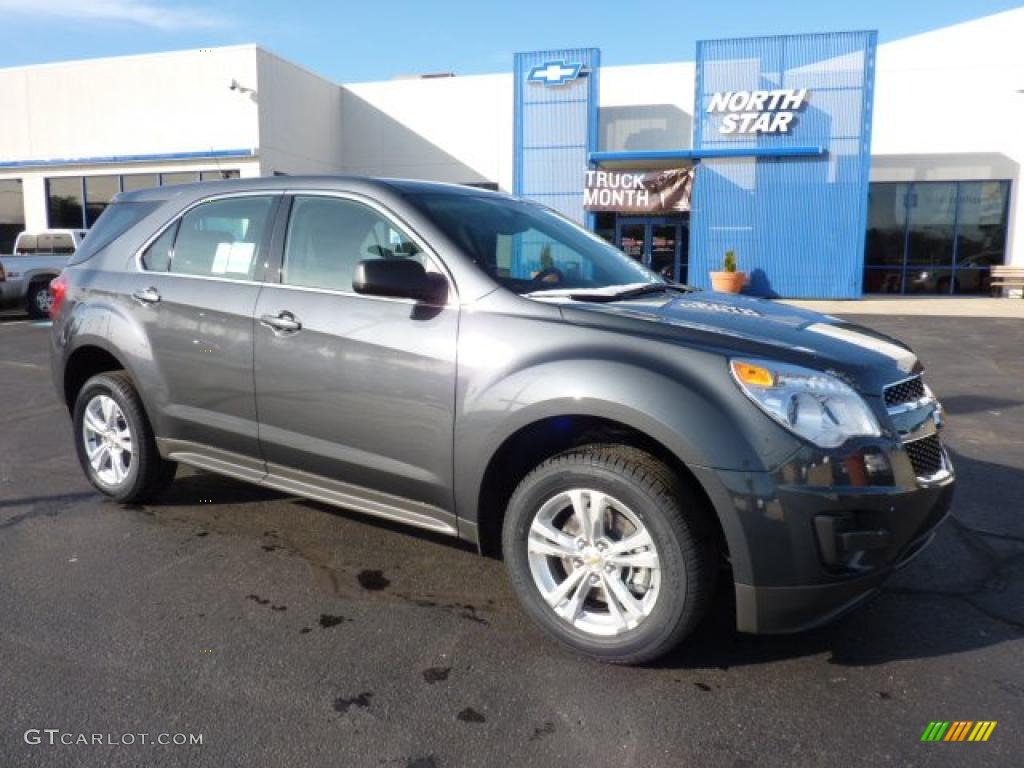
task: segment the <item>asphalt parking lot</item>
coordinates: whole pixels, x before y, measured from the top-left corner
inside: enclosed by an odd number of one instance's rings
[[[1021,765],[1024,740],[1024,320],[877,316],[863,322],[911,342],[926,363],[930,382],[948,407],[947,436],[960,477],[953,515],[930,548],[889,582],[879,598],[833,626],[794,637],[750,637],[733,632],[727,599],[678,653],[653,668],[612,668],[576,658],[545,639],[521,614],[504,579],[503,565],[446,540],[217,477],[182,470],[162,504],[127,508],[105,501],[87,484],[74,459],[68,417],[51,392],[44,328],[12,315],[0,317],[0,623],[0,767],[47,766],[502,766]],[[54,729],[73,734],[202,733],[202,746],[25,744],[27,729]],[[919,743],[932,720],[998,721],[988,743]]]

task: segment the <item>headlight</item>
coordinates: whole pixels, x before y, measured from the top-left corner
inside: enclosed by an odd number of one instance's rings
[[[859,436],[879,436],[880,430],[877,420],[862,398],[849,386],[837,378],[822,372],[791,365],[766,361],[731,360],[730,366],[733,378],[748,397],[771,417],[796,434],[821,447],[830,448],[839,446],[849,438]]]

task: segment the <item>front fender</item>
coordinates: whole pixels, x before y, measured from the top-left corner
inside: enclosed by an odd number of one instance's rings
[[[687,466],[725,468],[757,472],[791,455],[796,445],[776,428],[760,429],[760,414],[752,414],[750,405],[730,380],[722,362],[719,385],[710,384],[704,375],[689,379],[611,359],[569,359],[540,363],[496,379],[484,389],[467,388],[457,417],[455,447],[456,507],[461,519],[476,523],[481,486],[491,459],[508,439],[527,426],[554,416],[579,416],[600,418],[623,424],[655,440]],[[711,370],[712,360],[705,360],[705,373]]]

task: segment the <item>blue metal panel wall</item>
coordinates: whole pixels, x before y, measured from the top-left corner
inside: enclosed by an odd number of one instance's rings
[[[740,147],[775,148],[817,145],[827,150],[821,157],[768,157],[702,160],[697,170],[692,206],[690,282],[707,287],[709,270],[720,269],[725,250],[735,250],[739,268],[751,275],[750,292],[762,295],[825,298],[853,298],[861,295],[866,221],[876,32],[851,32],[698,42],[695,146],[698,151]],[[803,88],[809,91],[808,102],[788,133],[771,135],[723,134],[718,131],[722,115],[706,111],[715,92]]]
[[[597,48],[585,48],[516,53],[514,63],[515,101],[514,190],[517,195],[536,200],[581,223],[585,222],[583,203],[584,178],[590,152],[597,149],[597,118],[600,54]],[[552,62],[583,65],[579,76],[562,84],[548,84],[529,80],[531,71]]]

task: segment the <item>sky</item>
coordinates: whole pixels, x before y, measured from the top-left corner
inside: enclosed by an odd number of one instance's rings
[[[513,52],[568,47],[599,47],[604,66],[693,60],[697,39],[877,28],[882,42],[1021,6],[1020,2],[993,0],[565,0],[376,0],[275,0],[184,0],[0,0],[0,67],[84,58],[255,43],[339,83],[386,79],[399,75],[446,72],[470,74],[510,71]]]

